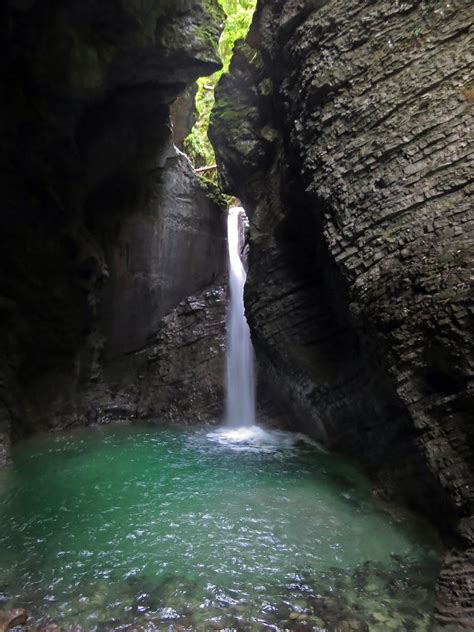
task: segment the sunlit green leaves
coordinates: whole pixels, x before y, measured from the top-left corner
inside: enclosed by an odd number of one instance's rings
[[[209,166],[215,164],[215,154],[207,136],[211,111],[214,104],[214,89],[223,72],[228,72],[235,41],[245,37],[251,23],[257,0],[217,0],[227,15],[225,27],[220,39],[219,46],[220,55],[223,63],[223,68],[210,77],[198,79],[198,88],[196,99],[197,122],[185,141],[185,150],[191,159],[195,167]]]

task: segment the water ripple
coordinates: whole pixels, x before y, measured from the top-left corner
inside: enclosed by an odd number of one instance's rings
[[[347,461],[328,454],[306,437],[255,426],[243,429],[160,429],[153,427],[114,428],[40,438],[17,445],[14,469],[0,478],[0,595],[3,604],[29,607],[35,621],[46,615],[68,623],[82,623],[87,630],[118,629],[132,622],[173,621],[198,630],[210,625],[288,627],[290,611],[315,613],[322,598],[328,622],[356,599],[359,616],[370,620],[375,594],[382,595],[393,624],[402,613],[414,630],[426,623],[439,564],[439,547],[426,524],[386,515],[373,501],[367,479]],[[420,585],[425,592],[420,602]]]

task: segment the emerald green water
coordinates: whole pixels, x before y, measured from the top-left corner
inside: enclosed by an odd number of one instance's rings
[[[333,629],[338,622],[351,620],[354,630],[428,630],[435,581],[439,568],[440,549],[435,536],[426,524],[387,514],[372,500],[367,479],[351,464],[293,436],[276,432],[257,432],[246,438],[207,430],[125,426],[36,438],[16,446],[12,471],[0,475],[0,607],[20,606],[28,608],[34,621],[51,618],[58,622],[82,624],[86,630],[119,630],[132,623],[146,623],[145,630],[173,629],[179,625],[193,629]]]

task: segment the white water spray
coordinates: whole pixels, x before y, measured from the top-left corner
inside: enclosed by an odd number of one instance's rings
[[[255,382],[253,349],[248,324],[245,317],[244,300],[244,287],[246,279],[246,273],[240,257],[240,228],[244,212],[242,208],[237,207],[229,209],[228,224],[229,282],[230,298],[228,316],[227,345],[227,397],[226,418],[227,424],[236,427],[248,427],[255,425]]]

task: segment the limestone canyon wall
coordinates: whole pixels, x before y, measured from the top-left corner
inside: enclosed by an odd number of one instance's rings
[[[172,419],[177,396],[189,412],[193,401],[200,401],[200,417],[215,414],[223,397],[219,387],[223,382],[222,342],[224,331],[222,280],[225,268],[225,217],[221,208],[207,196],[186,157],[174,148],[169,115],[170,105],[199,77],[220,68],[217,45],[224,17],[215,0],[45,0],[6,0],[0,6],[0,188],[1,192],[0,237],[2,264],[0,271],[0,461],[8,459],[9,441],[33,430],[84,423],[115,417],[159,414]],[[201,346],[211,329],[216,335],[216,346],[206,352]],[[160,380],[161,390],[146,392],[145,385]],[[191,371],[194,376],[187,391],[181,385]],[[180,334],[172,337],[180,351],[169,341],[174,327]]]
[[[296,426],[366,462],[382,490],[429,514],[444,534],[449,548],[439,580],[436,609],[437,625],[450,624],[453,629],[473,629],[474,544],[473,305],[472,284],[473,231],[472,70],[472,6],[468,1],[378,0],[351,3],[344,0],[260,0],[248,40],[237,47],[229,76],[224,76],[218,87],[211,132],[225,189],[241,198],[251,218],[250,263],[246,304],[263,380],[272,391],[292,406]]]

